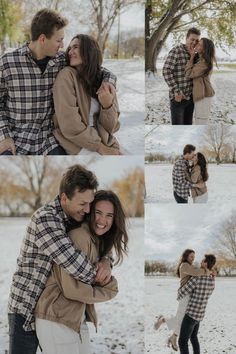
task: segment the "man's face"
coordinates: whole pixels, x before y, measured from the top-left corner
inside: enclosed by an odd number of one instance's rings
[[[45,56],[53,57],[56,55],[60,48],[63,48],[64,44],[63,42],[64,38],[64,31],[63,29],[57,30],[55,29],[51,38],[47,38],[45,35],[41,35],[41,44],[43,52]]]
[[[201,263],[201,268],[207,269],[207,263],[205,259],[206,258],[204,258]]]
[[[186,38],[186,45],[188,49],[193,48],[195,48],[198,43],[200,39],[200,36],[192,33],[189,35],[190,36]]]
[[[185,155],[185,159],[189,161],[190,160],[192,160],[195,154],[195,151],[190,152],[192,153],[188,153]]]
[[[74,193],[73,197],[70,199],[67,197],[65,193],[62,193],[61,198],[61,204],[62,208],[68,217],[70,217],[79,222],[83,220],[85,215],[85,214],[90,212],[90,205],[94,198],[94,191],[89,189],[85,191],[80,193],[77,189]]]

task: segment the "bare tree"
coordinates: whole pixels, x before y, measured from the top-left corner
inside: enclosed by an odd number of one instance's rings
[[[88,4],[81,1],[80,14],[80,18],[88,24],[88,18],[90,22],[90,28],[91,32],[96,38],[103,53],[104,52],[109,35],[112,27],[116,19],[121,13],[127,11],[128,7],[134,4],[140,4],[140,1],[136,0],[89,0],[89,11],[88,8]],[[88,17],[87,15],[84,19],[84,12],[88,13]],[[84,10],[81,11],[81,6]]]
[[[230,127],[222,124],[220,125],[212,125],[208,126],[207,130],[203,137],[202,141],[202,145],[206,147],[208,150],[213,151],[215,155],[215,159],[218,165],[222,162],[221,155],[223,150],[229,141],[231,137],[231,132]]]
[[[218,235],[218,244],[219,252],[220,252],[222,256],[226,257],[227,259],[231,259],[236,260],[236,211],[234,210],[229,218],[224,222],[223,223],[220,229],[220,231]]]

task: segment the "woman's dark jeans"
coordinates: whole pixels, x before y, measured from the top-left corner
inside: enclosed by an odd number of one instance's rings
[[[14,313],[16,314],[8,314],[9,328],[9,353],[7,354],[36,354],[38,345],[38,339],[36,335],[36,331],[26,331],[23,329],[23,325],[25,321],[25,318],[19,314]]]
[[[190,339],[193,349],[193,354],[200,354],[200,348],[199,344],[198,337],[197,338],[200,322],[195,320],[186,314],[185,315],[182,322],[179,339],[179,345],[180,353],[183,354],[189,354],[188,343],[189,339]]]

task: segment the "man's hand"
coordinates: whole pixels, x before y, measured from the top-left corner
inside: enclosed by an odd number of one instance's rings
[[[183,99],[184,98],[182,94],[176,93],[175,94],[175,101],[177,102],[181,102]]]
[[[108,147],[102,143],[101,143],[97,151],[100,155],[122,155],[122,152],[121,154],[120,150],[110,147]]]
[[[111,276],[111,267],[109,259],[103,258],[97,263],[97,271],[95,279],[95,282],[100,284],[101,285],[105,285],[110,282]]]
[[[11,138],[7,138],[1,142],[0,143],[0,154],[1,154],[6,151],[8,150],[12,152],[13,155],[16,155],[16,150],[14,142],[15,141]]]

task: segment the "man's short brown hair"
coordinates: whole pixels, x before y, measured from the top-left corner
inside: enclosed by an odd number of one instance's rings
[[[53,34],[55,29],[59,30],[65,27],[68,23],[67,19],[59,15],[56,11],[49,9],[45,8],[37,12],[32,21],[30,31],[31,29],[31,39],[32,41],[36,41],[39,37],[43,33],[49,40]]]
[[[78,164],[70,167],[68,169],[62,178],[59,189],[59,193],[60,197],[64,192],[68,198],[70,199],[74,196],[75,191],[84,192],[87,190],[96,190],[98,186],[98,182],[96,177],[94,173],[88,170],[82,166]]]
[[[200,30],[194,27],[193,27],[189,29],[187,33],[186,38],[187,38],[192,34],[194,34],[200,36],[201,34]]]
[[[206,254],[205,257],[204,262],[208,263],[207,264],[207,267],[210,271],[213,268],[216,262],[216,258],[215,255],[211,254]]]
[[[187,154],[187,153],[191,154],[190,153],[196,150],[196,147],[190,144],[188,144],[184,147],[183,151],[183,155]]]

